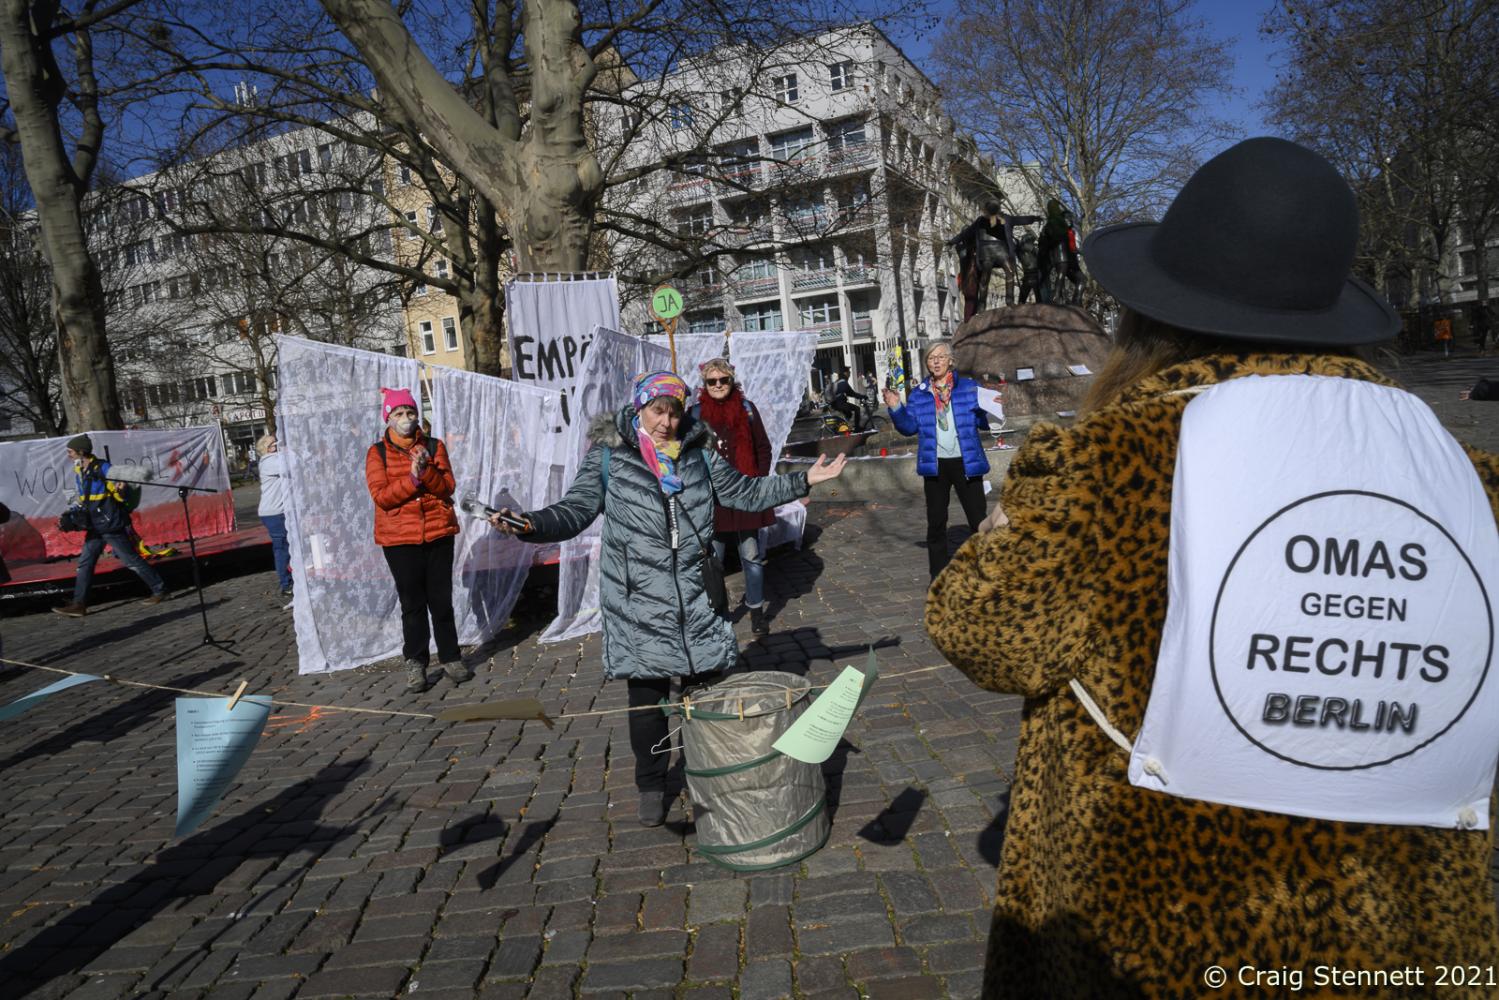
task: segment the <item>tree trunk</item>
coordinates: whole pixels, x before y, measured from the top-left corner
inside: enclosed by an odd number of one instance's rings
[[[604,189],[603,173],[584,135],[583,99],[597,69],[582,42],[577,3],[561,0],[528,3],[523,7],[525,57],[530,70],[530,127],[523,137],[517,108],[497,109],[498,126],[489,124],[432,66],[388,0],[321,0],[323,7],[358,50],[385,95],[394,100],[411,121],[420,122],[425,135],[484,197],[497,207],[515,246],[521,271],[585,271],[595,213]]]
[[[79,431],[123,428],[113,363],[105,334],[104,296],[98,270],[89,254],[80,206],[84,187],[72,168],[56,116],[65,85],[51,53],[49,40],[32,32],[32,7],[21,0],[5,0],[0,10],[0,61],[20,143],[26,175],[35,200],[42,250],[51,268],[52,294],[65,407],[70,426]]]

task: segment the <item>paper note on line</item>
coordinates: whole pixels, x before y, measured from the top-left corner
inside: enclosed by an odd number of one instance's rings
[[[1067,365],[1068,371],[1075,376],[1083,376],[1093,374],[1089,368],[1083,364]]]
[[[809,764],[820,764],[831,756],[874,678],[874,670],[867,676],[849,665],[829,687],[822,692],[788,730],[775,741],[773,748],[789,757]]]
[[[1035,377],[1034,369],[1029,367],[1016,368],[1016,382],[1033,380]]]

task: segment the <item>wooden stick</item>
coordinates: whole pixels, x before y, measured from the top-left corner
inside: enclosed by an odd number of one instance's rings
[[[227,710],[232,712],[236,705],[247,689],[249,683],[245,680],[241,680],[236,690],[229,700]]]

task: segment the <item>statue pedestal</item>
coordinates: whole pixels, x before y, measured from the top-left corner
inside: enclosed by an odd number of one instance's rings
[[[1004,399],[1007,426],[1024,426],[1039,420],[1058,420],[1059,412],[1076,411],[1112,349],[1112,341],[1092,317],[1077,307],[1026,303],[977,313],[957,329],[952,343],[956,371],[992,386],[1003,376],[1007,383]],[[1091,374],[1077,375],[1069,368],[1084,366]]]

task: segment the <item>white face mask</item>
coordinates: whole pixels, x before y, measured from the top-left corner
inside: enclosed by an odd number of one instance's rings
[[[411,417],[402,418],[393,416],[390,421],[390,427],[398,434],[403,437],[411,437],[416,427],[416,419]]]

